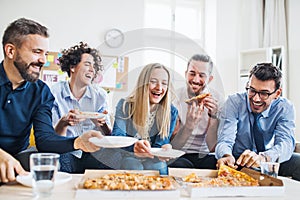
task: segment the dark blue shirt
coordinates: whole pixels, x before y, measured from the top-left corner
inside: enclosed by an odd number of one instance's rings
[[[12,155],[14,155],[28,147],[30,132],[32,125],[34,129],[35,141],[38,150],[42,151],[62,153],[72,151],[74,150],[73,146],[74,138],[68,138],[56,135],[52,125],[52,115],[51,111],[54,100],[54,98],[50,91],[49,87],[45,83],[40,80],[33,82],[26,82],[17,88],[13,90],[12,85],[5,72],[2,61],[0,65],[0,148]]]

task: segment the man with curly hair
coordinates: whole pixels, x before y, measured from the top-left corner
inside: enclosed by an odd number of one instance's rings
[[[87,152],[93,152],[101,149],[88,141],[90,137],[102,137],[101,132],[92,130],[76,137],[63,137],[56,134],[52,125],[51,111],[54,99],[48,86],[39,79],[41,69],[45,63],[49,45],[49,36],[47,28],[32,20],[21,18],[11,23],[4,32],[2,43],[3,45],[4,59],[0,64],[0,147],[0,182],[10,182],[15,180],[16,174],[27,174],[20,163],[15,157],[20,152],[28,148],[30,132],[33,125],[36,146],[39,152],[51,152],[64,153],[77,150],[81,150]]]
[[[103,89],[99,87],[95,87],[91,84],[99,70],[103,70],[101,63],[101,58],[97,49],[89,47],[86,43],[81,42],[78,44],[62,51],[62,55],[59,59],[59,65],[61,66],[61,70],[68,73],[69,81],[59,82],[52,86],[51,90],[55,98],[54,107],[53,105],[52,112],[53,125],[57,134],[69,137],[74,137],[82,135],[83,132],[90,130],[100,130],[104,135],[109,135],[111,131],[110,122],[108,115],[105,117],[96,119],[92,119],[83,117],[78,118],[80,111],[95,112],[101,113],[107,111],[108,107],[107,102],[107,92]],[[79,150],[69,153],[63,154],[60,159],[61,163],[61,171],[76,173],[81,173],[88,168],[108,168],[88,153],[83,153]]]

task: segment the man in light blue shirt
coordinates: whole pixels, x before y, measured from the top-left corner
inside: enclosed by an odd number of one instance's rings
[[[52,86],[51,90],[55,99],[52,110],[53,125],[57,134],[68,137],[72,137],[79,136],[83,133],[89,130],[94,130],[101,131],[103,135],[110,135],[111,130],[109,117],[93,119],[84,115],[82,117],[78,117],[81,111],[88,112],[101,113],[108,110],[107,101],[107,94],[105,90],[99,87],[94,86],[91,84],[97,73],[100,69],[102,72],[101,58],[97,49],[91,48],[86,44],[81,42],[80,44],[71,47],[62,51],[62,55],[59,59],[59,63],[62,71],[67,72],[70,79],[69,81],[60,82]],[[101,151],[97,153],[97,158],[89,153],[86,153],[79,150],[64,154],[60,156],[61,171],[73,173],[83,173],[85,169],[108,168],[112,168],[111,163],[108,162],[112,155],[108,155],[104,158],[104,154],[108,154],[108,150],[101,149]]]
[[[262,63],[256,65],[251,71],[249,77],[249,81],[246,88],[247,92],[235,94],[228,97],[220,116],[220,123],[218,131],[218,142],[216,148],[216,158],[218,159],[217,166],[224,164],[234,168],[238,166],[255,167],[260,167],[260,160],[265,159],[268,161],[276,161],[280,162],[279,175],[286,176],[291,176],[293,179],[300,180],[300,154],[294,153],[295,143],[294,133],[295,127],[295,111],[294,107],[290,101],[280,96],[282,90],[281,85],[282,74],[278,68],[269,63]],[[261,143],[254,136],[255,132],[254,123],[254,116],[258,114],[261,115],[259,122],[259,129],[258,133],[261,138]],[[267,158],[262,158],[259,152],[264,152]]]

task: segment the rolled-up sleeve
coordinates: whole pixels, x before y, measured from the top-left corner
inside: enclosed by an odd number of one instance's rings
[[[231,98],[228,98],[221,111],[220,116],[220,120],[218,130],[218,142],[216,148],[216,158],[219,159],[221,158],[226,154],[232,155],[233,147],[235,142],[237,131],[237,127],[238,121],[237,117],[238,115],[236,111],[238,111],[237,105],[235,105]]]

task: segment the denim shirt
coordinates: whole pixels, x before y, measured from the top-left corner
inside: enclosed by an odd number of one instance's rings
[[[123,106],[125,99],[121,99],[118,103],[116,107],[115,119],[114,126],[112,131],[112,135],[117,136],[121,136],[138,137],[138,135],[137,131],[134,127],[133,122],[131,118],[128,118],[128,104],[127,102],[125,107],[126,115],[123,111]],[[172,104],[171,107],[171,115],[170,128],[168,137],[163,139],[159,134],[159,129],[158,131],[157,126],[155,120],[153,125],[154,126],[152,126],[149,134],[151,142],[151,146],[154,147],[160,147],[165,144],[169,144],[170,143],[170,139],[175,128],[178,111]],[[125,149],[129,151],[133,152],[133,145]]]
[[[222,157],[226,154],[230,154],[237,158],[247,149],[258,153],[255,145],[254,138],[252,134],[252,129],[254,118],[250,106],[249,100],[246,92],[229,96],[221,113],[218,134],[218,142],[216,148],[216,158],[218,159]],[[273,100],[270,105],[262,114],[263,115],[260,121],[261,128],[264,134],[264,142],[266,151],[265,152],[269,154],[272,160],[278,159],[271,156],[273,155],[279,157],[279,162],[283,162],[289,160],[295,148],[295,140],[294,136],[295,126],[295,109],[291,102],[285,98],[280,97]]]

